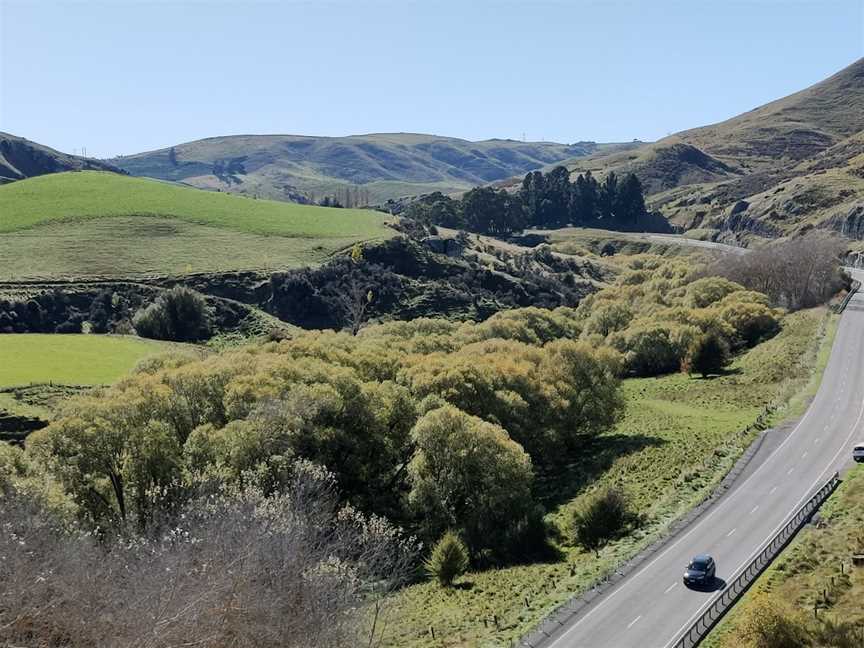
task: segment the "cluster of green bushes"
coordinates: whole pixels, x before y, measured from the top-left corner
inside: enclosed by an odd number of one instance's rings
[[[333,471],[346,498],[364,511],[383,515],[415,530],[430,543],[450,528],[461,534],[475,561],[515,560],[531,549],[542,518],[531,497],[535,466],[550,465],[578,452],[586,440],[611,427],[621,412],[618,354],[608,349],[593,350],[583,343],[558,337],[571,326],[575,313],[571,308],[548,312],[530,309],[501,316],[479,325],[425,319],[371,327],[356,337],[346,333],[312,332],[294,340],[227,352],[201,361],[179,357],[152,360],[106,391],[71,402],[63,418],[28,439],[28,454],[47,468],[91,522],[104,527],[131,525],[143,529],[160,510],[200,483],[260,484],[269,492],[279,492],[292,465],[299,459],[310,460]]]
[[[715,374],[726,364],[731,353],[753,346],[779,332],[783,311],[772,307],[764,294],[748,290],[733,281],[713,276],[702,276],[702,268],[684,260],[666,261],[650,256],[632,258],[615,285],[586,298],[575,311],[581,325],[580,337],[595,346],[605,344],[621,353],[626,371],[633,376],[653,376],[684,369],[692,373]]]
[[[109,290],[63,292],[62,290],[55,288],[50,290],[31,295],[24,299],[0,299],[0,334],[13,333],[79,333],[84,329],[97,333],[104,333],[120,326],[127,319],[131,300],[125,295]]]

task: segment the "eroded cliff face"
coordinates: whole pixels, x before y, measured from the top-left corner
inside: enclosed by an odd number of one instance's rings
[[[825,224],[827,228],[832,229],[837,232],[848,238],[856,240],[864,240],[864,202],[850,207],[847,211],[838,213],[827,220]]]

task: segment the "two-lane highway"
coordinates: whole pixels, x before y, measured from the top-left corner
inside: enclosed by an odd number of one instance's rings
[[[819,391],[802,419],[783,441],[744,480],[677,538],[617,586],[575,618],[545,644],[543,648],[628,648],[663,648],[672,644],[721,593],[722,583],[732,581],[818,487],[850,460],[852,444],[864,433],[864,294],[855,294],[841,319],[832,351]],[[718,589],[703,591],[686,588],[682,582],[682,575],[689,558],[700,553],[710,553],[717,561]]]

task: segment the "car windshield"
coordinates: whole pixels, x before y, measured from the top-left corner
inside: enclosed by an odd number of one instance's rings
[[[707,567],[707,562],[699,560],[692,560],[689,566],[689,569],[701,571],[705,571]]]

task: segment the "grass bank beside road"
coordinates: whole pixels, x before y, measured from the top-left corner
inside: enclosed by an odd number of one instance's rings
[[[542,620],[551,610],[584,589],[613,566],[628,559],[659,536],[669,523],[701,501],[728,471],[758,433],[756,419],[779,419],[798,412],[797,404],[818,382],[833,339],[834,319],[822,308],[786,315],[781,334],[738,357],[724,375],[706,380],[675,374],[659,378],[629,379],[623,384],[628,406],[623,421],[611,432],[598,438],[583,458],[554,480],[538,476],[539,488],[549,511],[547,519],[562,531],[554,549],[560,555],[547,561],[467,574],[457,589],[445,590],[429,582],[407,588],[394,599],[389,615],[388,645],[420,647],[508,645]],[[598,558],[569,542],[569,523],[573,510],[596,489],[613,485],[621,486],[648,521],[640,530],[603,548]]]

